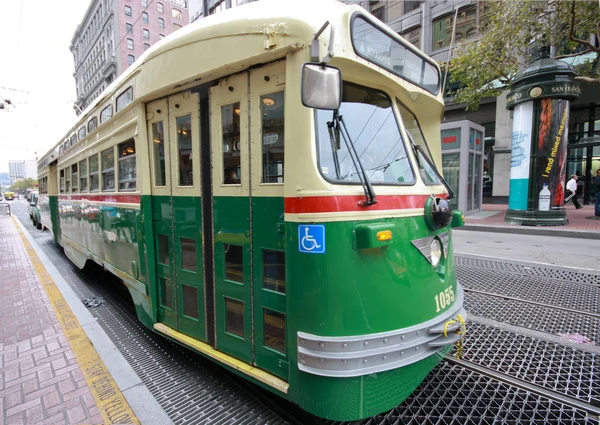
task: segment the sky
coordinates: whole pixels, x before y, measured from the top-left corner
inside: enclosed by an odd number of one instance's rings
[[[71,40],[89,4],[90,0],[62,0],[58,2],[46,0],[0,0],[0,26],[2,33],[0,40],[0,100],[9,99],[16,105],[0,110],[0,172],[8,172],[8,160],[34,159],[43,155],[68,131],[77,117],[72,106],[76,97],[73,57],[69,49]]]

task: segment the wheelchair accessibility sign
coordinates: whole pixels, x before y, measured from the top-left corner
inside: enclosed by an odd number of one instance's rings
[[[306,253],[325,254],[325,229],[324,225],[299,225],[298,230],[299,252]]]

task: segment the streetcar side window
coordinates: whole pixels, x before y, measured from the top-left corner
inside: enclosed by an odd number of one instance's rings
[[[65,174],[65,193],[70,193],[70,167],[66,167],[64,170]]]
[[[119,191],[136,191],[136,152],[134,139],[130,139],[118,145],[118,153],[119,157],[118,161],[119,165]]]
[[[284,119],[285,115],[284,106],[284,91],[261,96],[262,138],[262,166],[263,170],[262,177],[262,183],[283,183],[284,173]]]
[[[221,112],[223,163],[223,172],[222,179],[224,185],[241,184],[241,160],[240,151],[241,147],[240,138],[240,101],[232,104],[221,106]]]
[[[87,192],[87,159],[85,159],[79,162],[79,188],[80,192]]]
[[[60,193],[65,193],[65,171],[66,170],[62,169],[60,171]]]
[[[78,139],[81,140],[86,137],[86,127],[84,126],[80,128],[78,132]]]
[[[238,245],[222,244],[225,252],[225,279],[234,282],[240,283],[244,283],[243,251],[243,247]]]
[[[263,249],[263,287],[266,289],[285,294],[286,293],[285,270],[285,252],[272,250]]]
[[[72,146],[76,144],[77,140],[77,136],[78,135],[74,134],[70,137],[69,146]]]
[[[244,302],[227,297],[224,297],[225,301],[226,318],[225,323],[226,321],[225,332],[235,335],[244,339]]]
[[[90,192],[99,192],[99,180],[98,155],[96,154],[89,157],[89,166]]]
[[[115,165],[114,148],[112,147],[101,152],[102,190],[103,191],[111,191],[115,189]]]
[[[282,313],[268,309],[263,307],[264,338],[263,342],[264,346],[285,354],[285,329],[286,315]]]
[[[179,186],[193,186],[193,166],[192,151],[191,114],[176,118],[178,153],[179,183]]]
[[[101,124],[107,121],[111,118],[113,113],[113,109],[112,105],[113,104],[109,105],[102,110],[100,116],[100,122]]]
[[[428,148],[419,123],[415,115],[401,103],[397,100],[398,107],[400,112],[401,118],[407,133],[415,144],[423,148],[424,152],[428,152]],[[442,184],[438,176],[426,160],[422,157],[423,153],[417,150],[419,173],[425,185],[438,185]],[[432,158],[429,158],[430,162],[434,163]]]
[[[92,117],[88,122],[88,134],[95,130],[97,127],[98,120],[97,117]]]
[[[75,163],[71,167],[72,188],[72,193],[77,193],[79,190],[78,166],[78,165],[79,164]]]
[[[165,150],[164,137],[164,130],[163,121],[152,123],[153,151],[154,182],[155,186],[166,186]]]
[[[122,110],[122,109],[133,101],[133,89],[134,88],[130,87],[127,89],[118,96],[116,100],[116,112],[118,112]]]

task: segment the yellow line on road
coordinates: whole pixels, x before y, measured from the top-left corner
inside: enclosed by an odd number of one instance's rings
[[[17,230],[36,273],[49,298],[63,330],[72,349],[105,423],[110,424],[136,424],[140,423],[102,360],[56,285],[32,246],[16,222],[16,218],[12,217]]]

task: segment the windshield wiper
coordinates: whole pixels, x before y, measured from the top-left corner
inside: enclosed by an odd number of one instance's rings
[[[359,203],[362,206],[370,206],[377,203],[375,192],[360,159],[342,116],[338,114],[338,111],[333,111],[333,120],[327,123],[329,128],[332,145],[339,146],[339,135],[343,139],[351,159],[354,167],[357,171],[358,176],[365,193],[366,200]],[[337,153],[335,150],[334,154],[334,158],[337,159]],[[338,172],[339,162],[336,165],[336,172]]]
[[[447,190],[449,195],[447,200],[454,198],[455,194],[454,192],[446,181],[438,171],[436,167],[430,158],[426,155],[424,149],[419,145],[415,144],[409,132],[407,132],[410,141],[417,161],[420,168],[423,168],[420,161],[419,152],[428,164],[431,169],[436,175],[442,184]],[[431,153],[427,145],[427,148],[431,156]]]
[[[340,148],[339,139],[339,128],[336,127],[334,121],[327,122],[333,156],[334,164],[336,175],[336,179],[340,179],[340,166],[338,152]]]

